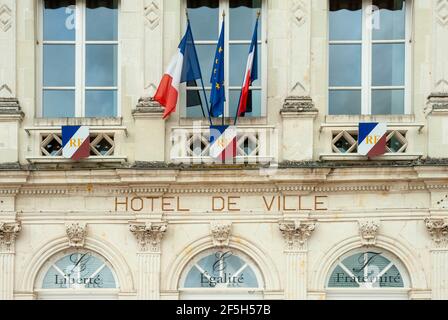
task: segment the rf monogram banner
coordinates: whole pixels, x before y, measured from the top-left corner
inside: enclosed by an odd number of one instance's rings
[[[62,129],[63,153],[63,158],[71,159],[75,161],[90,157],[90,137],[89,128],[85,126],[63,126]]]

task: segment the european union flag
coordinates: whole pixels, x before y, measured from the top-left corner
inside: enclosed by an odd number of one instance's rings
[[[210,81],[212,85],[211,95],[210,99],[211,103],[211,116],[216,117],[224,116],[224,104],[226,100],[225,96],[224,79],[224,25],[224,20],[222,26],[220,37],[218,43],[213,66],[212,71],[211,79]]]

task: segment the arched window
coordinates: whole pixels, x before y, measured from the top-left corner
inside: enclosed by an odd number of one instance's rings
[[[98,255],[89,251],[65,252],[54,257],[48,261],[41,270],[41,274],[38,278],[36,291],[39,291],[39,298],[49,299],[56,298],[58,299],[64,296],[69,299],[86,294],[91,297],[97,294],[103,298],[113,298],[118,292],[118,282],[111,266],[105,259]]]
[[[207,251],[194,258],[187,266],[181,279],[180,287],[180,291],[185,293],[182,297],[192,297],[196,298],[200,297],[202,292],[207,298],[221,298],[220,294],[228,295],[228,298],[244,298],[250,299],[259,298],[263,287],[260,272],[251,259],[242,253],[229,249],[224,250],[219,250]]]
[[[344,297],[347,293],[353,293],[353,299],[362,299],[364,293],[366,298],[372,298],[376,293],[381,291],[383,295],[389,293],[389,298],[394,299],[407,298],[407,288],[409,288],[409,278],[404,268],[397,258],[381,249],[372,249],[368,250],[359,250],[350,253],[340,258],[335,264],[331,270],[327,283],[327,290],[330,298]],[[350,294],[344,298],[349,298]]]

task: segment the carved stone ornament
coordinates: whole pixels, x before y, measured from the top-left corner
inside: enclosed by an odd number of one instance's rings
[[[448,242],[448,221],[444,219],[439,219],[427,218],[426,220],[425,218],[425,223],[426,227],[430,234],[433,240],[436,245],[446,245]]]
[[[135,110],[133,110],[133,114],[159,114],[164,112],[164,108],[156,101],[151,97],[141,97],[139,100]]]
[[[359,230],[361,238],[362,244],[365,246],[374,246],[376,243],[376,238],[378,234],[378,231],[380,227],[380,221],[376,220],[360,220],[359,223]]]
[[[140,246],[140,250],[143,252],[149,251],[152,252],[160,252],[160,247],[161,241],[167,229],[167,222],[153,223],[149,222],[144,224],[130,224],[130,230],[136,238]]]
[[[279,222],[279,228],[282,234],[286,241],[287,246],[288,250],[303,249],[315,228],[316,224],[314,221],[301,221],[295,220],[297,221],[283,221]]]
[[[79,248],[84,247],[85,243],[85,239],[87,234],[87,227],[85,223],[68,223],[65,225],[66,229],[66,233],[69,240],[69,245],[70,247]]]
[[[230,241],[231,230],[232,224],[231,222],[212,222],[211,225],[211,233],[213,241],[214,246],[217,247],[226,247],[229,245]]]
[[[318,112],[311,98],[306,96],[291,96],[286,98],[281,113],[296,112]]]
[[[428,101],[427,105],[424,110],[426,115],[428,115],[432,113],[443,112],[447,112],[448,110],[448,93],[433,93],[428,97]]]
[[[23,117],[23,113],[19,104],[18,100],[15,98],[0,98],[0,115],[4,114],[7,115],[19,115]],[[0,86],[0,91],[2,90],[2,86]]]
[[[13,248],[17,237],[22,228],[21,223],[19,222],[10,223],[0,222],[0,251],[12,251]]]

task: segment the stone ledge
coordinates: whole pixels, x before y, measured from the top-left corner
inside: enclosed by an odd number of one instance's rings
[[[316,114],[318,113],[318,109],[316,109],[314,104],[311,98],[306,96],[291,96],[286,98],[283,107],[280,112],[282,115],[286,114],[297,113],[295,114],[305,113]]]
[[[162,119],[161,114],[165,113],[164,112],[164,108],[156,101],[151,97],[143,97],[141,98],[140,98],[136,107],[137,108],[132,111],[134,118],[137,117],[143,116],[144,118],[145,116],[152,117],[160,117],[160,119]]]
[[[432,113],[447,113],[448,111],[448,93],[432,93],[428,98],[428,105],[425,110],[428,115]]]
[[[3,115],[17,115],[21,117],[22,118],[24,117],[24,113],[21,110],[21,108],[18,99],[14,98],[0,98],[0,116]]]

